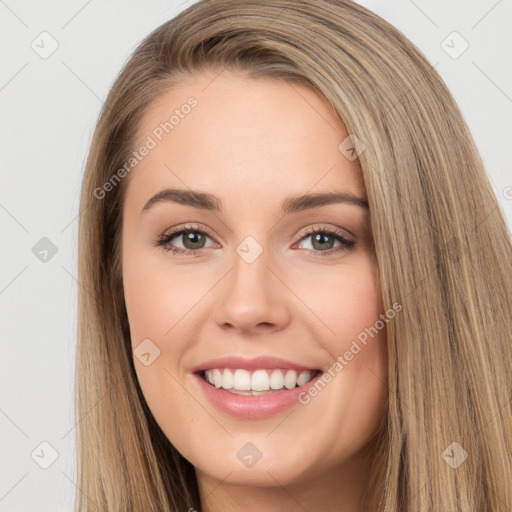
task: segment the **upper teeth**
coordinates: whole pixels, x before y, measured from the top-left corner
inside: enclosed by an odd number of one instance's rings
[[[308,382],[316,372],[308,370],[299,372],[293,369],[287,370],[276,369],[270,370],[262,369],[251,372],[243,369],[235,369],[223,368],[205,370],[205,379],[211,384],[218,388],[253,391],[265,391],[270,389],[277,390],[284,388],[292,389],[297,386],[301,386]]]

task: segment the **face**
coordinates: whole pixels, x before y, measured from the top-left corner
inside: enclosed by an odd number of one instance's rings
[[[226,71],[219,75],[206,73],[189,75],[152,105],[140,126],[137,147],[151,147],[129,174],[123,207],[122,268],[126,304],[136,371],[145,399],[161,429],[182,455],[194,465],[199,477],[242,485],[283,485],[355,471],[359,454],[376,430],[385,411],[386,369],[385,323],[372,244],[364,185],[357,161],[349,159],[338,147],[349,133],[321,97],[306,87],[271,79],[253,79]],[[166,125],[174,110],[176,118]]]

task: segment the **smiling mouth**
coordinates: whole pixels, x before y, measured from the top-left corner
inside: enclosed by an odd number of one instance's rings
[[[292,369],[259,369],[252,371],[243,369],[223,368],[215,368],[198,372],[201,377],[210,385],[216,388],[223,389],[233,394],[246,395],[258,395],[289,390],[305,385],[317,376],[322,370],[309,370],[299,371]]]

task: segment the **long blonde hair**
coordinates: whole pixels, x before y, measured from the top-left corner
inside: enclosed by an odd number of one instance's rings
[[[404,309],[387,327],[389,370],[388,414],[372,477],[368,492],[376,494],[380,512],[415,511],[502,511],[512,507],[512,246],[509,233],[471,135],[452,96],[432,65],[399,31],[378,16],[349,0],[207,0],[193,4],[150,34],[135,51],[118,76],[103,107],[92,142],[82,186],[79,233],[79,312],[76,378],[78,477],[76,512],[91,510],[143,512],[201,510],[194,467],[178,453],[156,424],[144,400],[134,369],[122,284],[120,245],[124,180],[98,200],[96,191],[130,158],[140,120],[152,102],[179,80],[180,74],[205,69],[233,69],[245,72],[248,77],[268,77],[307,85],[325,97],[347,129],[366,145],[359,159],[366,186],[384,309],[399,301]]]

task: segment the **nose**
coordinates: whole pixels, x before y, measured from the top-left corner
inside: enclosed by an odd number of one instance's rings
[[[254,262],[249,263],[235,253],[232,270],[228,274],[218,288],[218,294],[216,298],[215,321],[224,330],[230,329],[240,334],[267,334],[284,329],[290,323],[290,292],[283,283],[283,276],[277,277],[278,272],[269,260],[265,250]]]

